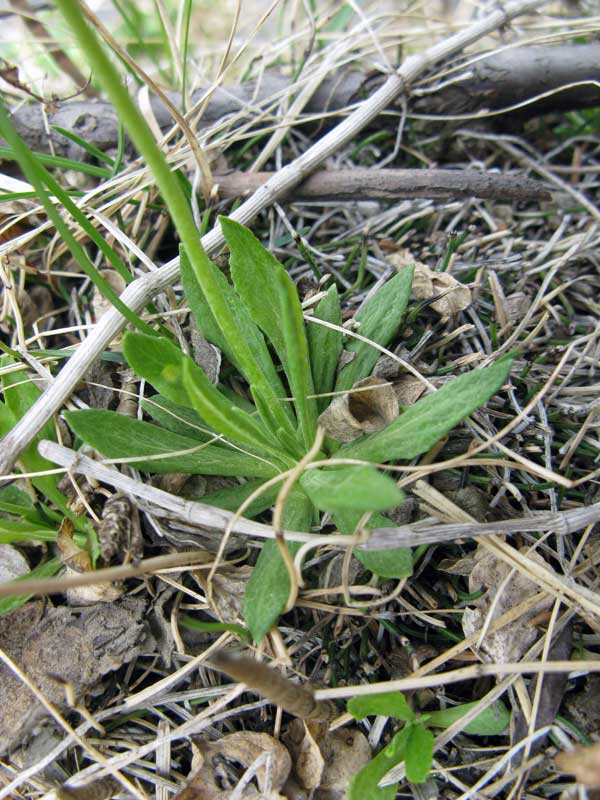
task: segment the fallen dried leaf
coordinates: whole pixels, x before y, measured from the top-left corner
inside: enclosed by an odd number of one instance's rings
[[[259,788],[250,780],[239,795],[240,799],[259,798],[266,800],[286,800],[280,791],[287,779],[291,768],[291,760],[287,749],[277,740],[265,733],[239,732],[225,736],[215,743],[195,739],[195,744],[203,756],[201,765],[197,771],[192,774],[187,783],[175,796],[173,800],[227,800],[245,772],[249,769]]]
[[[73,523],[65,517],[62,522],[57,537],[56,544],[65,568],[65,575],[69,575],[92,571],[92,564],[89,552],[79,547],[73,539],[74,531]],[[70,588],[65,592],[70,605],[76,606],[83,605],[89,605],[99,602],[113,602],[121,596],[123,591],[119,585],[108,582],[100,582],[92,585]]]
[[[221,569],[216,572],[211,581],[212,590],[208,592],[207,570],[194,570],[192,574],[206,594],[210,608],[218,617],[222,621],[228,623],[237,623],[242,615],[242,603],[248,581],[253,571],[253,566],[243,565],[230,569]]]
[[[314,796],[316,800],[321,797],[345,798],[352,777],[370,760],[371,750],[366,737],[358,729],[345,727],[335,731],[329,732],[326,724],[293,720],[288,727],[284,741],[291,753],[295,777],[302,788],[317,790]]]
[[[563,772],[573,774],[578,782],[590,788],[600,788],[600,743],[596,743],[589,745],[576,745],[572,751],[558,753],[555,759],[556,766]]]
[[[447,272],[439,272],[432,270],[424,264],[416,262],[412,290],[413,296],[418,300],[429,300],[439,295],[443,295],[430,303],[430,307],[438,313],[442,318],[446,319],[467,308],[472,302],[471,290],[462,284]]]
[[[414,404],[424,393],[426,389],[424,382],[410,374],[406,374],[398,377],[394,382],[394,390],[397,399],[400,406],[408,406]]]
[[[511,569],[505,562],[500,560],[480,545],[475,552],[475,562],[469,578],[469,592],[474,593],[482,589],[487,590],[477,602],[478,608],[466,608],[462,618],[463,631],[467,637],[480,631],[489,614],[489,610],[493,607],[492,620],[536,594],[538,590],[537,584],[519,572],[514,572],[510,578],[506,581]],[[538,636],[536,629],[530,623],[533,617],[539,613],[541,607],[549,607],[553,601],[549,596],[543,606],[537,605],[523,614],[509,626],[504,627],[497,631],[486,634],[481,644],[481,648],[493,661],[501,663],[518,661],[526,650],[531,646]],[[528,557],[543,565],[547,564],[538,553],[528,552]]]
[[[386,380],[375,377],[369,377],[354,384],[351,390],[343,395],[335,398],[331,405],[319,416],[319,423],[330,437],[341,442],[349,442],[367,433],[372,433],[383,429],[399,415],[399,405],[393,386]]]

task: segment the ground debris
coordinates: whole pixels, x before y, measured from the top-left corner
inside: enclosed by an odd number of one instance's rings
[[[589,745],[576,745],[572,751],[567,751],[559,753],[555,758],[555,762],[557,766],[561,771],[574,774],[578,782],[589,788],[600,788],[600,743],[596,743]]]
[[[479,544],[469,577],[469,592],[473,594],[481,589],[485,590],[476,607],[465,609],[462,619],[463,631],[467,637],[481,630],[488,621],[495,619],[538,592],[537,584],[517,571],[510,575],[511,568]],[[540,604],[535,604],[530,611],[523,614],[509,626],[505,626],[499,630],[486,633],[480,645],[482,652],[498,663],[518,661],[539,635],[536,628],[529,623],[540,610]],[[537,553],[528,552],[528,557],[545,565],[544,559]],[[544,602],[545,608],[552,604],[551,597]]]
[[[346,797],[351,778],[371,759],[371,749],[365,735],[355,728],[346,727],[330,732],[324,723],[304,722],[297,719],[291,722],[284,737],[284,741],[288,748],[292,757],[294,776],[302,788],[309,790],[316,790],[313,796],[316,800],[342,800]]]
[[[98,684],[103,675],[115,670],[142,652],[152,651],[153,643],[142,620],[146,604],[140,599],[129,598],[119,602],[97,605],[76,613],[66,607],[51,608],[44,612],[44,604],[40,601],[31,602],[0,618],[0,647],[24,672],[45,697],[61,711],[66,712],[69,707],[65,691],[66,684],[71,688],[76,699],[81,698]],[[48,713],[32,693],[5,664],[0,669],[0,753],[9,752],[22,743]]]

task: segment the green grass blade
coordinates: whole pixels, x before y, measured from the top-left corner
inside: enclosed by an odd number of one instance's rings
[[[52,125],[52,129],[58,133],[79,146],[95,158],[108,164],[112,168],[114,165],[114,160],[96,147],[74,133],[57,125]]]
[[[32,155],[40,164],[51,168],[55,168],[62,171],[71,170],[91,175],[103,179],[107,179],[111,177],[111,171],[105,167],[90,164],[86,162],[76,161],[63,157],[35,151],[31,151]],[[14,147],[7,145],[0,145],[0,158],[8,160],[19,160]]]
[[[51,191],[105,254],[109,253],[113,264],[127,282],[133,278],[103,238],[72,201],[68,195],[36,160],[18,135],[2,103],[0,101],[0,133],[12,146],[21,167],[27,179],[36,189],[39,200],[44,207],[47,215],[82,269],[106,299],[134,326],[152,334],[154,330],[144,322],[122,302],[104,278],[100,275],[82,246],[77,241],[52,201],[46,187]]]

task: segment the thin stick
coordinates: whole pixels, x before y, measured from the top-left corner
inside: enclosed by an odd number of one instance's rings
[[[414,80],[436,64],[509,22],[513,18],[544,5],[540,0],[520,0],[507,4],[503,10],[498,9],[472,25],[434,45],[421,54],[409,56],[395,73],[390,75],[381,88],[359,106],[355,111],[304,153],[277,173],[234,212],[230,217],[243,224],[251,222],[259,212],[273,204],[276,200],[303,180],[330,156],[350,141],[401,93],[407,93]],[[125,321],[119,312],[113,308],[102,317],[93,333],[89,336],[51,384],[3,440],[3,451],[0,457],[0,475],[11,471],[16,460],[80,382],[82,376],[110,342],[124,327]],[[121,295],[121,300],[137,314],[157,294],[171,285],[179,275],[179,259],[175,258],[151,275],[145,275],[132,282]],[[225,243],[219,225],[202,239],[202,244],[208,255],[213,255]]]
[[[380,169],[354,168],[346,170],[322,170],[312,174],[281,201],[313,200],[324,201],[406,199],[423,198],[434,199],[485,198],[521,201],[528,200],[551,201],[553,197],[552,191],[543,184],[520,175],[504,175],[489,171],[436,169]],[[227,198],[247,196],[273,177],[273,173],[234,172],[223,175],[212,175],[220,197]]]

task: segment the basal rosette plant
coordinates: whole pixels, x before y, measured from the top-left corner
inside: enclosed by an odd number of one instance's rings
[[[336,328],[305,321],[295,286],[283,267],[244,226],[223,217],[220,221],[230,252],[231,282],[209,261],[212,296],[219,298],[220,309],[203,294],[201,276],[181,248],[181,274],[186,297],[199,332],[219,349],[247,384],[248,392],[242,397],[225,384],[214,386],[201,367],[169,338],[128,331],[123,338],[123,353],[130,367],[157,391],[143,403],[151,421],[137,420],[110,411],[92,409],[66,412],[64,416],[79,438],[109,458],[135,457],[134,466],[153,474],[172,471],[243,478],[245,482],[202,500],[234,511],[264,482],[293,468],[315,442],[319,415],[331,400],[331,393],[344,392],[371,373],[380,352],[366,340],[346,337],[341,327],[341,310],[336,288],[332,285],[315,309],[314,316]],[[510,359],[463,374],[405,410],[384,429],[341,445],[327,438],[316,460],[332,457],[359,460],[363,465],[322,467],[305,471],[286,501],[283,523],[287,529],[308,531],[318,521],[320,512],[328,510],[341,533],[351,533],[364,512],[373,512],[368,526],[392,525],[380,512],[401,504],[402,494],[391,477],[375,465],[413,458],[423,453],[498,390],[509,375]],[[264,543],[247,588],[244,605],[244,619],[254,638],[260,641],[285,607],[290,589],[288,573],[275,541]],[[412,267],[405,267],[373,294],[356,315],[362,337],[385,347],[397,336],[411,291]],[[355,554],[366,568],[386,578],[411,575],[413,559],[411,549],[398,548],[377,553],[355,550]],[[247,513],[256,516],[272,506],[278,488],[264,492]],[[339,367],[342,349],[352,352],[352,360]],[[290,541],[287,546],[293,555],[300,546]]]

